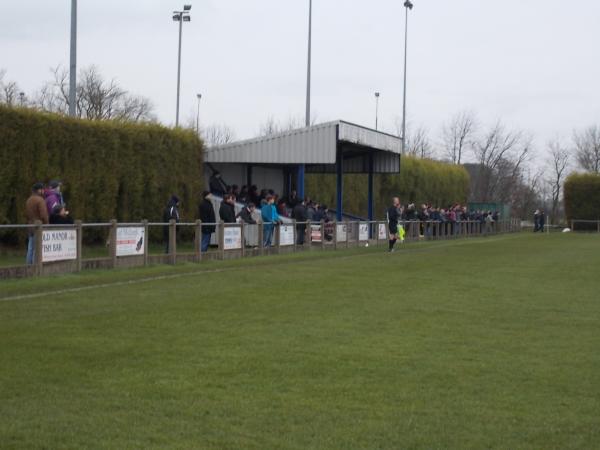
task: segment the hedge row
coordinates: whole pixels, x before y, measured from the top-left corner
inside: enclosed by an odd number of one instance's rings
[[[192,220],[196,217],[202,189],[202,144],[193,132],[168,129],[156,124],[134,124],[119,122],[99,122],[73,119],[68,117],[22,109],[0,107],[0,223],[21,223],[25,222],[24,205],[35,181],[47,182],[52,179],[61,179],[65,184],[64,195],[69,209],[75,218],[88,222],[105,222],[111,219],[122,221],[159,220],[171,194],[175,193],[181,198],[183,218]]]
[[[596,174],[578,174],[577,173],[569,176],[565,182],[564,189],[564,196],[566,216],[568,220],[600,220],[600,175]]]
[[[376,175],[374,183],[375,211],[376,218],[383,218],[393,196],[399,196],[402,203],[413,202],[417,204],[426,203],[444,207],[456,203],[466,204],[469,190],[469,175],[463,167],[430,160],[403,156],[400,174]],[[368,209],[367,188],[367,175],[345,175],[344,180],[344,211],[362,217],[366,217]],[[336,205],[336,183],[335,176],[329,175],[308,175],[306,189],[307,195],[324,203],[334,209]]]

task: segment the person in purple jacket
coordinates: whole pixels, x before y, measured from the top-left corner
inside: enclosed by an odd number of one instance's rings
[[[64,205],[63,197],[61,191],[62,186],[62,182],[58,180],[53,180],[48,184],[49,188],[45,194],[45,201],[49,216],[53,213],[54,208],[59,205]]]

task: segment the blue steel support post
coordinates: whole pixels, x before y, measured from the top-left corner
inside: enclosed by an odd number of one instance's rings
[[[296,189],[297,193],[297,197],[300,198],[304,199],[305,197],[305,165],[299,165],[298,167],[297,180],[297,184]]]
[[[343,153],[341,148],[338,144],[336,163],[336,177],[337,201],[336,208],[337,212],[336,215],[338,221],[342,221],[343,209]]]

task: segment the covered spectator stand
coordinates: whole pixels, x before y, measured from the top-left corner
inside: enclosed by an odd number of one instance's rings
[[[298,180],[297,174],[299,165],[305,165],[307,173],[335,174],[337,178],[337,219],[342,221],[343,209],[343,174],[368,174],[368,220],[374,219],[373,184],[374,174],[399,173],[402,142],[399,137],[342,121],[336,121],[267,136],[246,140],[207,149],[205,154],[206,180],[210,179],[214,171],[219,171],[224,181],[229,185],[250,185],[255,184],[261,188],[270,188],[286,196],[294,189],[301,195],[304,191],[303,180]]]

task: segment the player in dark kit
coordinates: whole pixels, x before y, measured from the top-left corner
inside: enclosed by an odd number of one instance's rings
[[[394,252],[394,246],[398,238],[398,223],[400,218],[399,209],[400,205],[400,201],[398,197],[394,197],[392,200],[393,204],[387,211],[389,231],[389,252]]]

